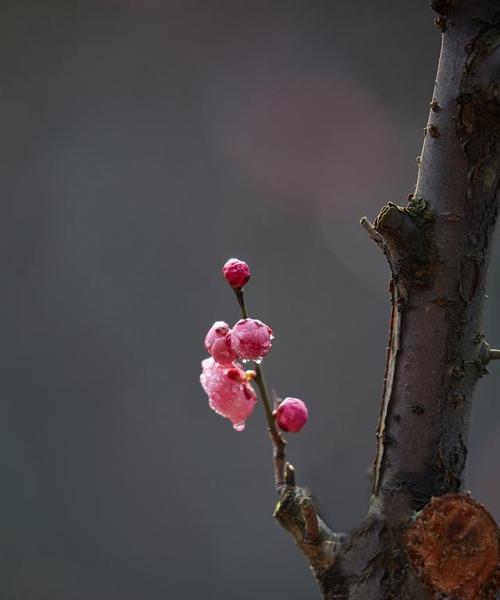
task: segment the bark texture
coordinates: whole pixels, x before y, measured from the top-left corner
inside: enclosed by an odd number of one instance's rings
[[[392,313],[369,512],[361,526],[349,535],[332,534],[324,524],[311,536],[311,499],[290,477],[280,489],[281,497],[275,515],[307,557],[325,598],[361,600],[469,598],[459,585],[446,593],[432,584],[411,567],[407,544],[407,533],[417,514],[435,497],[463,493],[469,422],[474,388],[493,355],[485,338],[482,319],[488,259],[496,220],[500,186],[500,2],[496,0],[435,0],[436,23],[443,33],[441,55],[420,164],[416,188],[405,207],[390,203],[382,209],[372,225],[366,219],[363,224],[384,252],[390,265]],[[495,598],[498,584],[491,576],[486,586],[478,583],[477,598]],[[498,552],[498,529],[494,550]],[[426,519],[434,524],[441,519]]]

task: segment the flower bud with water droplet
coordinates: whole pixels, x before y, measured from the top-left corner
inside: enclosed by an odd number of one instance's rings
[[[275,412],[276,423],[281,430],[288,432],[299,432],[305,425],[308,419],[308,410],[304,402],[300,399],[288,397],[281,402]]]
[[[227,365],[231,364],[237,358],[236,353],[232,350],[230,342],[230,329],[226,322],[218,321],[212,325],[205,338],[204,344],[206,349],[216,362]]]
[[[271,328],[259,320],[247,318],[239,320],[230,332],[230,343],[232,350],[236,353],[237,357],[246,360],[260,361],[268,353],[272,346],[273,332]]]
[[[247,283],[250,278],[251,273],[247,263],[236,258],[230,258],[224,265],[222,269],[223,275],[228,284],[235,289],[240,289]]]
[[[217,413],[231,421],[235,430],[242,431],[245,427],[245,421],[253,412],[256,402],[256,393],[248,381],[246,374],[237,364],[228,365],[222,365],[211,358],[206,358],[202,363],[202,373],[200,377],[201,384],[209,399],[209,406]]]

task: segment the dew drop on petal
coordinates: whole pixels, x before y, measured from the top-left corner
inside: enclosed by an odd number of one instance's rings
[[[211,357],[202,362],[202,373],[200,377],[200,382],[209,399],[209,406],[220,415],[231,420],[236,431],[242,431],[245,427],[245,421],[253,412],[256,402],[256,393],[247,379],[245,373],[235,362],[231,366],[220,364]]]
[[[232,349],[239,358],[255,360],[257,358],[265,356],[270,350],[272,345],[270,337],[272,333],[271,329],[258,319],[245,318],[247,319],[240,319],[229,332],[231,350]]]

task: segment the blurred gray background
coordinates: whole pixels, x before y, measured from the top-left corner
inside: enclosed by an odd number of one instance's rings
[[[275,501],[269,445],[260,406],[241,434],[210,410],[198,382],[206,329],[218,318],[232,323],[239,317],[234,297],[220,276],[220,267],[230,255],[247,259],[254,274],[247,291],[251,314],[269,323],[277,333],[274,348],[265,363],[268,382],[282,394],[303,397],[310,407],[310,422],[302,434],[290,437],[289,454],[301,482],[314,490],[324,515],[335,529],[348,530],[363,516],[367,502],[384,363],[389,309],[387,289],[388,271],[381,254],[357,224],[363,213],[372,218],[387,200],[402,203],[413,189],[441,40],[426,0],[362,2],[323,0],[0,0],[1,339],[0,462],[0,599],[5,600],[309,599],[320,597],[301,555],[271,517]],[[500,448],[499,371],[480,381],[473,418],[467,485],[500,518],[497,458]],[[491,270],[486,331],[491,344],[500,344],[500,255]]]

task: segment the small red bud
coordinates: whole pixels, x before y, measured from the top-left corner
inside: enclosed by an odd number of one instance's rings
[[[305,425],[308,419],[308,410],[304,402],[300,399],[288,397],[281,402],[275,412],[276,416],[276,421],[279,428],[287,432],[299,432]]]
[[[228,284],[235,289],[240,289],[247,283],[250,278],[251,273],[247,263],[236,258],[230,258],[225,264],[222,269],[223,275]]]

